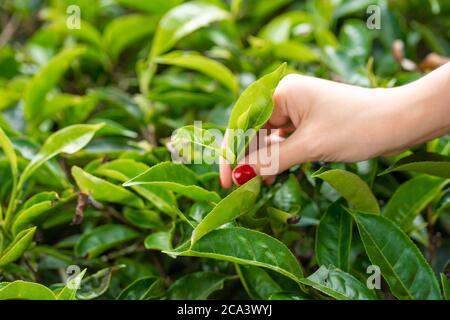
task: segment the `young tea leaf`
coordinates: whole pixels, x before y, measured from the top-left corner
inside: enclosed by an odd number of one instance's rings
[[[9,245],[9,246],[4,249],[0,258],[0,266],[2,266],[15,261],[20,258],[30,245],[33,239],[36,229],[36,227],[33,227],[22,231],[17,234],[14,239]]]
[[[275,89],[285,72],[286,68],[285,62],[273,72],[264,76],[253,83],[241,94],[231,112],[228,124],[228,129],[241,130],[244,132],[248,129],[255,129],[253,136],[268,120],[273,112],[272,96]],[[245,149],[252,136],[247,137],[248,141],[242,141],[243,137],[239,134],[231,134],[225,147],[231,150],[236,150],[235,154],[239,157]],[[248,115],[248,119],[242,120],[240,116],[244,114]],[[232,148],[235,144],[238,149]]]
[[[61,153],[73,154],[81,149],[89,143],[97,131],[102,128],[103,124],[98,124],[94,125],[73,125],[62,129],[54,133],[47,138],[39,152],[30,162],[24,170],[20,179],[19,185],[23,184],[33,172],[39,168],[43,164],[55,156]]]

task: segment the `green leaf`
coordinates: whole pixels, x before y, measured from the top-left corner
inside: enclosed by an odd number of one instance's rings
[[[407,235],[396,225],[390,220],[381,216],[355,212],[351,214],[355,220],[367,254],[372,264],[379,266],[381,271],[382,275],[388,284],[392,293],[399,299],[441,299],[439,288],[436,278],[432,270],[419,250]]]
[[[333,265],[344,271],[349,272],[349,258],[352,233],[352,220],[350,215],[342,206],[342,201],[337,201],[331,205],[321,219],[316,232],[316,240],[315,247],[316,257],[318,264],[326,266]]]
[[[266,300],[274,294],[282,291],[281,287],[278,284],[264,269],[256,267],[244,265],[240,266],[236,264],[236,268],[239,275],[242,283],[244,287],[249,295],[251,299],[260,300]]]
[[[235,75],[224,65],[216,61],[201,55],[195,52],[174,51],[156,59],[156,63],[171,65],[194,70],[202,73],[218,81],[230,90],[233,94],[237,95],[239,90],[239,84]]]
[[[77,291],[81,284],[81,282],[87,270],[88,269],[84,269],[82,272],[69,280],[68,280],[66,284],[57,295],[57,300],[76,300],[76,295]]]
[[[158,19],[154,16],[141,14],[133,14],[118,17],[112,20],[105,28],[103,35],[103,45],[105,49],[114,59],[117,59],[123,50],[134,43],[135,43],[141,39],[150,35],[155,31]]]
[[[198,201],[209,201],[216,202],[220,201],[220,196],[216,193],[197,186],[198,180],[194,172],[183,165],[169,162],[162,162],[152,167],[146,171],[123,184],[124,186],[147,185],[158,186],[181,194],[191,199]]]
[[[76,28],[67,28],[67,19],[66,15],[62,15],[56,19],[43,30],[45,30],[59,36],[68,38],[69,36],[87,43],[88,44],[92,45],[96,48],[101,48],[101,35],[94,25],[87,21],[80,18],[80,24],[82,27],[78,29]]]
[[[442,287],[443,295],[445,300],[450,300],[450,282],[446,275],[443,273],[440,274]]]
[[[75,254],[78,256],[86,256],[91,259],[110,249],[120,245],[139,236],[139,233],[123,225],[111,224],[100,226],[81,236],[74,249]]]
[[[226,223],[231,221],[239,216],[244,214],[250,211],[254,205],[259,194],[261,186],[261,177],[256,177],[238,188],[218,203],[197,226],[192,233],[191,239],[191,243],[194,244],[201,238],[208,233]]]
[[[17,177],[18,170],[17,167],[17,157],[12,144],[5,132],[3,131],[1,127],[0,128],[0,147],[2,147],[7,159],[8,159],[10,168],[11,168],[11,172],[13,177]]]
[[[137,226],[143,228],[149,229],[161,227],[164,224],[158,212],[151,210],[138,210],[131,208],[125,208],[124,213],[125,218],[132,223]]]
[[[98,167],[95,173],[104,176],[117,180],[123,183],[135,177],[149,169],[149,168],[146,164],[129,159],[120,159],[107,163],[106,163]],[[131,188],[140,195],[152,203],[156,207],[163,212],[173,217],[180,213],[177,207],[176,200],[171,191],[165,190],[165,187],[146,185],[136,185]]]
[[[242,141],[242,135],[229,135],[227,144],[225,147],[231,150],[237,150],[233,147],[235,139],[238,150],[234,153],[239,156],[245,149],[251,139],[258,130],[267,122],[271,115],[273,110],[272,97],[274,91],[277,85],[284,74],[286,69],[286,64],[284,63],[274,71],[264,76],[250,85],[239,97],[231,112],[228,124],[228,129],[241,130],[254,129],[255,131],[252,136],[248,136],[246,141]],[[248,114],[248,122],[239,121],[242,114],[246,113]],[[244,122],[247,127],[241,127]]]
[[[172,250],[172,230],[168,230],[170,231],[158,231],[153,233],[146,237],[144,244],[146,249],[165,251],[169,251]]]
[[[431,175],[444,178],[450,178],[450,157],[438,154],[432,153],[416,153],[401,159],[397,162],[384,171],[378,175],[383,175],[389,173],[397,171],[409,171]]]
[[[207,234],[189,248],[183,250],[184,246],[178,250],[172,251],[168,251],[169,254],[184,256],[192,256],[210,258],[228,261],[240,264],[261,267],[276,271],[297,282],[303,277],[301,268],[295,257],[283,243],[267,234],[252,230],[238,227],[231,227],[233,228],[217,229]]]
[[[376,296],[372,291],[368,289],[366,285],[362,283],[350,274],[343,271],[332,266],[329,267],[321,266],[318,270],[307,278],[301,279],[301,282],[314,288],[325,294],[330,296],[338,300],[374,300],[378,298]]]
[[[275,57],[281,60],[291,60],[296,62],[299,61],[307,63],[308,62],[312,62],[319,61],[320,57],[318,53],[314,50],[306,45],[293,41],[288,41],[272,45],[273,53]]]
[[[355,64],[362,65],[366,63],[368,56],[371,50],[371,44],[372,42],[370,30],[367,27],[366,23],[360,20],[347,20],[342,27],[340,33],[340,45],[345,48],[347,55]]]
[[[48,288],[40,284],[32,282],[19,280],[12,282],[4,282],[0,283],[0,300],[55,300],[56,298],[55,294]]]
[[[272,201],[275,207],[284,211],[292,213],[295,213],[299,211],[302,203],[301,194],[301,188],[299,183],[294,174],[290,174],[288,179],[284,183],[275,193]]]
[[[214,5],[198,1],[192,1],[180,5],[170,10],[161,18],[155,35],[153,41],[150,56],[150,60],[169,50],[182,38],[198,29],[206,26],[213,22],[223,20],[229,18],[229,13],[222,9]]]
[[[42,202],[49,201],[55,201],[59,199],[59,195],[55,192],[54,191],[51,191],[47,192],[41,192],[36,194],[31,197],[23,204],[21,208],[22,210],[27,209],[33,206]]]
[[[108,267],[100,270],[94,274],[89,276],[82,280],[81,285],[76,294],[77,298],[83,300],[89,300],[97,298],[104,294],[108,289],[110,285],[112,276],[113,273],[125,267],[125,265],[115,265],[117,266]]]
[[[43,201],[23,210],[19,211],[13,220],[11,230],[13,235],[16,235],[36,219],[40,217],[54,206],[53,201]]]
[[[171,137],[170,146],[172,148],[176,151],[175,155],[184,159],[188,163],[206,162],[205,159],[207,157],[215,160],[219,155],[226,159],[230,162],[234,162],[234,156],[230,150],[221,148],[215,136],[209,131],[193,125],[189,125],[176,130]],[[204,149],[211,151],[211,155],[206,155]]]
[[[357,175],[348,171],[336,169],[325,171],[321,169],[312,175],[313,178],[319,178],[327,182],[337,191],[357,210],[370,213],[380,213],[380,209],[377,201],[367,184]]]
[[[117,298],[117,300],[145,300],[156,297],[162,294],[162,290],[163,279],[153,276],[143,277],[138,279],[133,282],[122,291]]]
[[[15,261],[20,258],[30,245],[33,239],[34,234],[36,230],[36,226],[28,229],[24,230],[17,234],[12,242],[9,246],[4,249],[0,258],[0,266],[2,266]]]
[[[24,170],[20,179],[22,183],[26,181],[31,174],[43,164],[55,156],[61,153],[72,154],[78,151],[88,144],[95,134],[104,125],[100,124],[94,125],[73,125],[62,129],[54,133],[47,138],[39,152],[30,162]],[[20,181],[19,185],[21,185]]]
[[[142,200],[137,196],[131,192],[119,186],[113,184],[107,181],[94,176],[82,170],[81,168],[74,166],[72,169],[72,174],[81,192],[88,194],[93,197],[97,201],[103,201],[131,206],[138,208],[144,208],[145,206]]]
[[[86,52],[86,48],[82,47],[76,47],[63,50],[55,56],[44,66],[37,72],[29,83],[24,94],[24,104],[25,114],[27,119],[33,121],[33,119],[40,111],[48,93],[59,81],[65,72],[70,66],[75,59]]]
[[[214,292],[222,289],[225,281],[230,277],[228,276],[209,271],[201,271],[186,275],[180,278],[172,284],[167,293],[168,300],[205,300]]]
[[[312,27],[313,17],[306,13],[301,11],[291,11],[277,16],[272,20],[260,29],[262,30],[258,34],[258,38],[260,38],[271,41],[273,43],[280,43],[288,41],[290,39],[291,33],[293,27],[302,23]]]
[[[406,232],[408,232],[412,226],[415,218],[431,201],[437,197],[444,186],[450,182],[450,180],[429,176],[422,175],[409,180],[400,186],[395,192],[387,204],[384,210],[383,215],[396,223]]]

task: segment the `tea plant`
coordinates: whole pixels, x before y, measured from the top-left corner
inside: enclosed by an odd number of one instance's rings
[[[249,129],[260,130],[272,113],[272,94],[280,79],[287,73],[296,72],[368,87],[392,87],[410,82],[425,74],[419,64],[428,52],[449,56],[449,1],[395,1],[379,0],[331,1],[309,0],[246,1],[116,0],[107,2],[88,0],[18,1],[6,0],[0,6],[0,258],[0,299],[412,299],[450,299],[449,265],[450,255],[450,140],[448,135],[396,155],[354,163],[307,163],[293,167],[268,187],[257,177],[231,190],[220,188],[217,163],[184,164],[171,162],[171,153],[188,144],[190,152],[179,155],[185,160],[198,159],[194,146],[206,149],[212,159],[222,156],[232,163],[244,154],[248,141],[239,140],[235,151],[230,139],[223,146],[205,129]],[[368,5],[378,5],[382,28],[371,30],[366,25]],[[68,7],[75,4],[81,13],[80,28],[72,28]],[[391,52],[396,39],[403,41],[404,50]],[[196,130],[193,122],[201,119],[204,130]]]

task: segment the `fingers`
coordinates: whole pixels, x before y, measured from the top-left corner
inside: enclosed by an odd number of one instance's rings
[[[233,180],[236,184],[240,185],[246,182],[242,178],[237,181],[235,175],[240,173],[241,168],[245,166],[245,171],[248,172],[247,166],[250,166],[254,171],[256,175],[262,176],[265,182],[269,184],[275,180],[276,175],[284,171],[297,164],[308,161],[307,156],[302,150],[301,145],[297,142],[300,140],[293,138],[292,136],[281,142],[277,143],[273,143],[265,147],[259,149],[247,155],[239,165],[232,171]],[[248,173],[247,176],[252,177],[252,173]]]
[[[220,185],[224,188],[231,188],[233,184],[232,179],[232,170],[230,165],[228,161],[223,158],[223,157],[219,156],[219,171]],[[223,138],[221,147],[223,148],[226,144],[228,139],[228,131],[226,131]]]

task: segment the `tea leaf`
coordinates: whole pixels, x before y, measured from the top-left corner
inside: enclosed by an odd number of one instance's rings
[[[82,170],[81,168],[74,166],[72,169],[72,174],[80,190],[80,191],[93,197],[97,201],[104,201],[126,205],[130,205],[137,208],[144,208],[144,202],[137,196],[131,192],[119,186],[113,184],[107,181],[94,176]]]
[[[11,172],[13,177],[17,177],[18,170],[17,167],[17,157],[12,144],[5,132],[3,131],[1,127],[0,128],[0,146],[2,147],[7,159],[8,159],[10,168],[11,168]]]
[[[110,224],[100,226],[81,236],[81,237],[75,247],[74,251],[77,256],[86,256],[91,259],[110,249],[130,240],[137,238],[139,233],[123,225]]]
[[[180,5],[172,9],[165,14],[160,21],[155,35],[153,41],[150,57],[154,58],[167,51],[173,47],[177,41],[198,29],[204,27],[213,22],[223,20],[229,18],[229,13],[212,4],[204,3],[197,1],[192,1]]]
[[[128,286],[121,292],[117,298],[117,300],[145,300],[156,297],[162,294],[162,290],[163,279],[153,276],[148,276],[136,280]]]
[[[226,67],[222,64],[214,60],[205,57],[195,52],[174,51],[156,59],[156,62],[160,64],[172,65],[193,70],[198,71],[218,81],[230,90],[233,94],[237,95],[239,90],[239,85],[236,76]]]
[[[445,180],[440,178],[422,175],[407,181],[398,188],[388,202],[384,210],[383,215],[396,223],[406,232],[408,232],[412,226],[415,218],[431,201],[437,197],[444,186],[450,182],[450,180]]]
[[[87,270],[88,269],[84,269],[81,273],[74,277],[69,280],[66,284],[56,296],[57,300],[76,300],[76,293]]]
[[[26,118],[32,121],[33,117],[37,115],[45,100],[48,93],[58,82],[62,76],[76,58],[86,53],[86,48],[82,47],[76,47],[63,50],[55,56],[43,67],[35,75],[29,83],[24,94],[25,112]]]
[[[222,289],[225,281],[230,277],[228,276],[209,271],[203,271],[189,274],[180,278],[172,284],[167,293],[167,297],[172,300],[205,300],[214,292]]]
[[[237,227],[218,229],[207,234],[189,248],[185,250],[184,246],[178,250],[166,252],[174,255],[210,258],[228,261],[240,264],[261,267],[276,271],[297,282],[303,277],[301,268],[296,259],[286,246],[278,240],[258,231]]]
[[[306,278],[300,280],[301,282],[314,288],[338,300],[373,300],[377,298],[376,295],[357,279],[351,275],[332,266],[329,267],[321,266],[315,273]]]
[[[250,85],[239,97],[231,112],[228,124],[228,129],[239,130],[243,130],[244,132],[248,129],[253,129],[256,131],[246,139],[251,140],[252,136],[268,121],[273,111],[272,98],[273,93],[278,83],[284,74],[286,69],[286,64],[283,64],[271,73],[264,76]],[[236,139],[236,144],[238,147],[236,154],[239,156],[245,149],[248,143],[248,142],[242,141],[242,137],[239,135],[230,135],[226,146],[224,147],[232,150],[236,150],[233,146],[233,139]],[[248,113],[248,121],[245,121],[247,127],[242,127],[244,122],[239,121],[241,115]]]
[[[54,204],[52,201],[43,201],[23,210],[19,211],[13,220],[11,228],[13,235],[17,234],[36,219],[38,218],[52,208]]]
[[[419,250],[407,235],[389,219],[381,216],[354,212],[352,215],[357,224],[359,232],[368,256],[372,264],[379,266],[382,275],[388,284],[392,293],[399,299],[441,299],[439,287],[435,275]]]
[[[108,49],[108,53],[115,59],[117,59],[123,50],[132,44],[147,36],[151,35],[156,30],[157,20],[153,15],[133,14],[116,18],[109,23],[105,28],[103,35],[103,46]]]
[[[261,185],[261,177],[256,177],[241,186],[218,203],[197,226],[192,233],[191,241],[194,245],[197,241],[208,233],[226,223],[231,221],[237,217],[250,211],[254,204],[260,191]]]
[[[352,218],[342,206],[342,201],[337,201],[331,205],[323,216],[317,228],[315,248],[318,264],[326,266],[333,265],[346,272],[349,272],[349,260],[352,231]]]
[[[15,261],[20,258],[30,245],[33,239],[36,230],[36,226],[31,228],[27,229],[20,232],[15,236],[13,241],[9,245],[9,246],[4,249],[0,257],[0,266],[2,266]]]
[[[269,299],[272,295],[283,291],[276,281],[273,280],[270,276],[264,269],[256,267],[241,265],[240,266],[236,264],[236,268],[239,275],[242,283],[247,292],[252,299],[259,300]]]
[[[146,171],[123,184],[125,186],[146,185],[162,187],[180,194],[197,201],[209,201],[216,202],[220,201],[219,195],[215,192],[209,191],[198,186],[197,187],[198,179],[194,172],[190,170],[183,165],[169,162],[162,162],[150,168]]]
[[[97,124],[95,125],[75,125],[67,127],[56,132],[47,138],[37,155],[33,157],[33,158],[24,170],[20,179],[19,185],[23,184],[33,172],[39,168],[43,164],[55,156],[61,153],[73,154],[81,149],[89,143],[97,131],[102,128],[103,124]]]
[[[417,153],[406,157],[400,160],[387,169],[378,175],[383,175],[389,173],[397,171],[410,171],[427,174],[439,177],[446,178],[450,178],[450,157],[444,156],[439,154],[431,153]]]
[[[336,169],[325,171],[321,169],[312,175],[313,178],[319,178],[327,182],[343,196],[355,209],[366,212],[379,214],[380,210],[376,199],[367,184],[360,178],[357,175],[345,170]]]
[[[12,282],[0,282],[0,300],[56,300],[56,296],[51,290],[46,287],[42,285],[37,283],[19,280]]]

